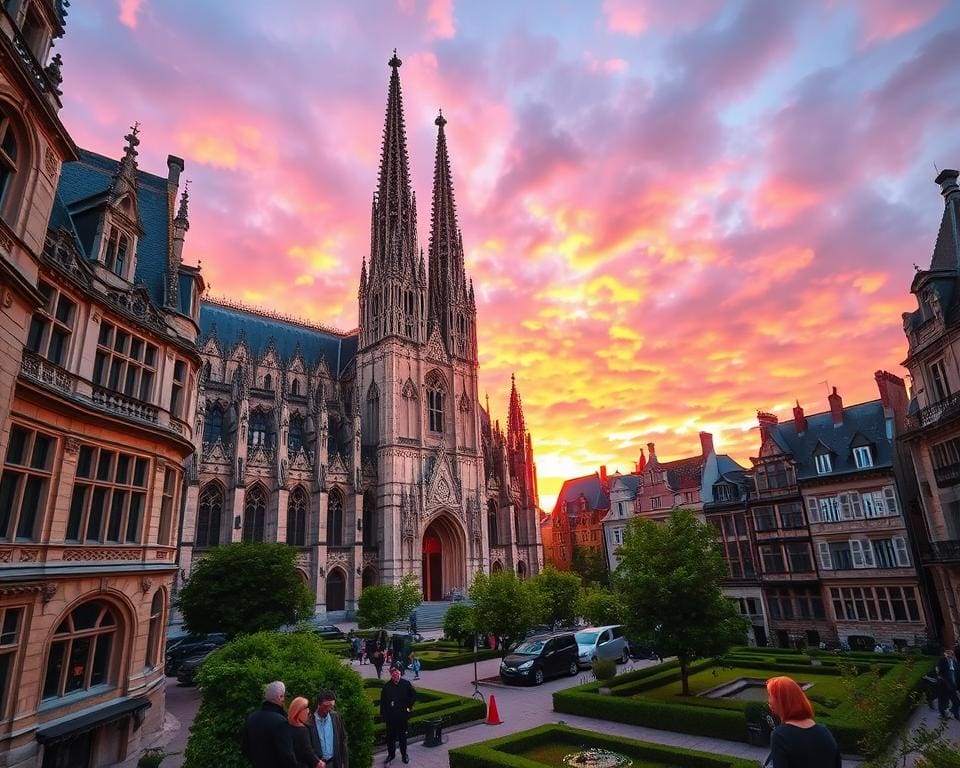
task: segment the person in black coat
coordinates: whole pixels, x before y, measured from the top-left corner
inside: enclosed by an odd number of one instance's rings
[[[416,692],[410,681],[401,678],[401,668],[395,664],[390,670],[390,679],[382,688],[380,700],[380,716],[386,726],[387,754],[385,766],[395,759],[396,746],[398,739],[403,763],[409,763],[407,748],[407,726],[416,698]]]
[[[292,736],[284,709],[285,687],[281,681],[274,681],[265,686],[263,705],[248,716],[243,729],[241,744],[241,751],[254,768],[299,768],[293,748]]]
[[[385,654],[382,646],[379,641],[375,641],[373,653],[371,660],[375,668],[379,680],[381,678],[382,670],[384,664]]]
[[[937,663],[936,667],[938,682],[938,704],[941,717],[946,717],[948,705],[954,718],[960,719],[960,694],[957,689],[960,685],[960,667],[958,667],[958,661],[953,650],[947,648]]]
[[[309,702],[305,697],[297,697],[292,700],[288,709],[288,721],[291,731],[294,753],[300,768],[325,768],[324,764],[314,746],[310,735],[308,722],[310,717]]]

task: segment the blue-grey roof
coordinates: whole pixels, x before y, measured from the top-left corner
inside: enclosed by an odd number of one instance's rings
[[[634,474],[629,474],[627,475],[615,475],[610,477],[611,484],[618,483],[622,485],[633,494],[636,495],[637,491],[641,484],[642,479],[640,475]]]
[[[323,358],[334,376],[340,376],[356,355],[358,340],[357,333],[343,334],[323,330],[289,320],[267,316],[251,310],[202,301],[200,308],[201,339],[205,340],[213,334],[226,355],[243,338],[253,358],[261,358],[272,342],[281,361],[288,362],[294,357],[298,348],[307,366],[313,366]]]
[[[158,306],[163,306],[168,264],[168,223],[170,219],[166,178],[137,170],[137,206],[144,233],[138,240],[134,281],[145,286],[153,302]],[[79,160],[64,164],[61,174],[50,224],[51,228],[65,227],[76,233],[71,213],[72,207],[79,202],[106,195],[120,162],[87,150],[79,149]],[[85,258],[92,258],[94,254],[84,253]],[[84,246],[78,238],[78,245]]]
[[[853,447],[866,441],[871,447],[874,467],[892,467],[892,446],[886,432],[886,420],[881,400],[876,400],[843,408],[843,423],[835,427],[831,412],[827,412],[806,416],[807,427],[803,435],[798,435],[795,420],[785,421],[775,427],[775,435],[793,456],[797,463],[797,476],[800,480],[818,477],[828,477],[850,472],[862,471],[856,465],[853,454]],[[824,476],[817,473],[814,456],[821,444],[831,451],[832,472]]]
[[[597,474],[566,480],[563,485],[557,499],[557,510],[564,509],[569,515],[575,515],[578,510],[576,502],[581,494],[585,497],[589,508],[596,510],[607,510],[610,505],[609,498],[603,487]]]

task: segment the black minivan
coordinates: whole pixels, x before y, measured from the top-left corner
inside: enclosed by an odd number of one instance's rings
[[[500,668],[500,678],[504,683],[527,682],[537,685],[542,684],[546,678],[567,674],[574,677],[578,672],[578,646],[573,633],[565,633],[548,634],[525,638],[502,662]]]

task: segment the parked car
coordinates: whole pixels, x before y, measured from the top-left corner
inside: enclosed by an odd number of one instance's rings
[[[291,631],[298,629],[305,629],[325,640],[341,640],[346,639],[346,634],[336,626],[331,624],[322,624],[313,620],[308,620],[297,625],[291,625],[288,629]]]
[[[577,632],[575,636],[578,647],[578,658],[580,666],[589,667],[595,661],[599,659],[612,659],[625,664],[629,659],[629,649],[622,624],[597,627],[589,627]]]
[[[504,683],[525,682],[540,686],[546,678],[567,674],[574,677],[579,671],[577,660],[577,643],[573,633],[557,633],[526,638],[503,659],[500,668],[500,678]]]
[[[189,635],[175,642],[167,648],[165,664],[165,674],[169,676],[176,675],[182,663],[187,659],[206,653],[222,646],[227,642],[226,636],[220,633],[212,633],[204,637],[193,635]]]
[[[177,680],[180,685],[195,685],[195,676],[201,665],[218,648],[212,648],[202,653],[185,659],[181,663],[176,674]]]

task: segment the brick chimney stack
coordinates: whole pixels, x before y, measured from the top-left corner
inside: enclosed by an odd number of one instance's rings
[[[702,430],[699,434],[702,456],[705,458],[714,452],[713,434]]]
[[[758,411],[757,416],[761,437],[765,439],[778,424],[778,417],[773,413]]]
[[[608,481],[607,469],[606,465],[601,465],[600,468],[599,475],[601,484],[604,490],[608,490],[609,486]]]
[[[839,428],[843,423],[843,405],[841,396],[837,393],[837,388],[834,386],[831,393],[828,398],[834,426]]]
[[[909,400],[904,379],[887,371],[879,370],[874,373],[883,407],[892,411],[897,425],[902,428],[905,421]]]
[[[648,463],[656,460],[655,443],[651,442],[647,444]]]
[[[800,405],[798,399],[793,410],[793,415],[794,421],[798,435],[802,435],[806,432],[807,424],[803,409]]]

